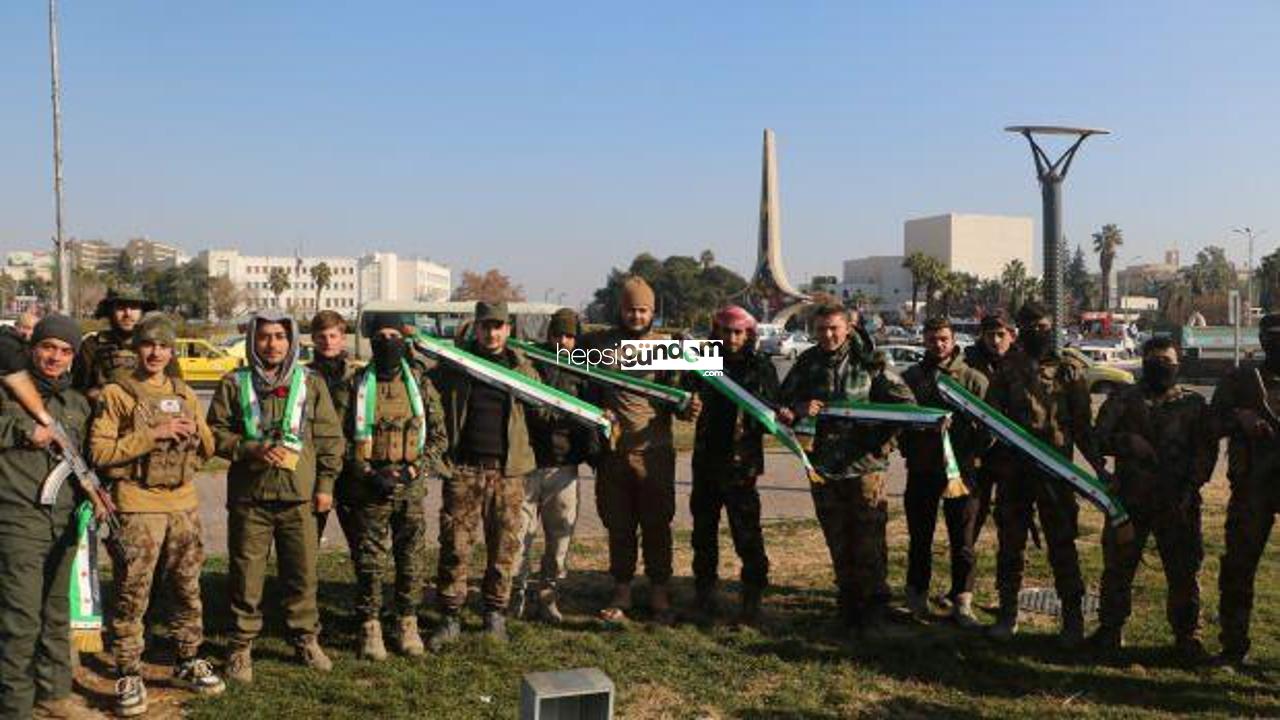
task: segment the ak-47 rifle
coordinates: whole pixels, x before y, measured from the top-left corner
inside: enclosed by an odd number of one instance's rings
[[[0,379],[24,410],[38,423],[52,431],[54,447],[49,447],[50,452],[62,460],[46,480],[40,494],[41,504],[54,505],[60,489],[68,474],[72,474],[93,506],[95,518],[109,530],[104,540],[107,550],[118,563],[127,564],[130,554],[122,539],[123,535],[118,512],[108,491],[104,488],[96,474],[86,461],[63,425],[48,412],[30,374],[24,370],[4,375]]]
[[[1273,430],[1280,434],[1280,417],[1270,403],[1268,399],[1268,394],[1266,386],[1259,369],[1255,367],[1253,372],[1259,397],[1259,408],[1263,419],[1270,424]]]

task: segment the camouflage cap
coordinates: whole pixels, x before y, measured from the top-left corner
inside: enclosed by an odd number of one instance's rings
[[[173,347],[177,338],[176,328],[172,320],[165,314],[161,312],[149,312],[144,316],[135,329],[132,338],[132,345],[135,349],[148,342],[155,344]]]
[[[150,312],[156,309],[156,303],[145,296],[142,291],[136,288],[123,287],[109,290],[104,298],[98,303],[94,314],[94,318],[108,318],[117,305],[138,305],[144,313]]]
[[[507,301],[486,302],[484,301],[477,301],[475,308],[475,323],[479,324],[486,321],[492,321],[506,323],[510,321]]]

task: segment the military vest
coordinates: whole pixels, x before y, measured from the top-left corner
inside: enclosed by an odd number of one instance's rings
[[[133,349],[117,340],[114,333],[103,332],[95,335],[95,347],[91,358],[92,366],[90,377],[94,387],[101,387],[110,382],[118,382],[122,384],[129,379],[138,364],[137,355]]]
[[[176,488],[192,480],[199,468],[199,438],[193,435],[185,440],[165,439],[156,441],[154,449],[144,457],[108,473],[118,479],[127,479],[147,488]],[[175,383],[171,391],[151,385],[131,376],[117,382],[136,403],[130,417],[121,419],[121,433],[151,428],[171,418],[182,417],[195,422],[197,414],[196,400],[189,390]]]
[[[425,419],[423,411],[415,412],[413,399],[405,381],[417,382],[406,366],[402,371],[403,375],[388,381],[377,381],[371,400],[374,404],[370,438],[357,437],[356,448],[356,458],[378,465],[394,463],[415,463],[422,455],[421,446],[425,431]],[[367,379],[371,369],[354,376],[357,387]]]

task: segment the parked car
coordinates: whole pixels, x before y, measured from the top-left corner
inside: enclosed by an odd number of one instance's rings
[[[1086,365],[1086,371],[1085,375],[1091,393],[1107,394],[1121,387],[1133,384],[1135,380],[1133,374],[1123,369],[1096,362],[1076,348],[1063,348],[1063,354],[1077,359]]]
[[[793,359],[806,350],[814,345],[805,332],[794,332],[785,334],[777,334],[761,340],[760,349],[764,354],[781,356],[788,359]]]
[[[911,365],[921,361],[924,357],[924,350],[920,347],[897,344],[880,345],[876,349],[877,353],[882,353],[885,358],[887,367],[900,371],[904,370]]]
[[[244,355],[232,355],[226,348],[217,346],[202,338],[177,338],[175,349],[183,379],[190,384],[215,384],[227,373],[245,364]]]

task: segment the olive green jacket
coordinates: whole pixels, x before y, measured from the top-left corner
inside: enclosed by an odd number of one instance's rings
[[[208,411],[208,424],[214,433],[217,455],[232,462],[227,475],[227,504],[268,501],[299,502],[310,501],[315,494],[331,494],[342,463],[344,444],[341,426],[325,383],[318,374],[304,368],[307,393],[305,403],[301,438],[303,449],[296,469],[292,471],[252,459],[249,453],[255,443],[244,438],[244,420],[240,406],[239,383],[234,371],[224,376],[217,387]],[[278,425],[287,401],[284,397],[267,395],[260,397],[263,429]]]
[[[66,479],[52,507],[41,506],[39,498],[44,480],[59,462],[47,449],[32,447],[27,440],[35,427],[34,421],[16,401],[6,388],[0,387],[0,535],[45,540],[61,534],[71,519],[79,495],[73,476]],[[88,435],[91,412],[90,404],[81,392],[72,389],[44,397],[45,406],[52,416],[61,422],[73,439],[83,444]]]

